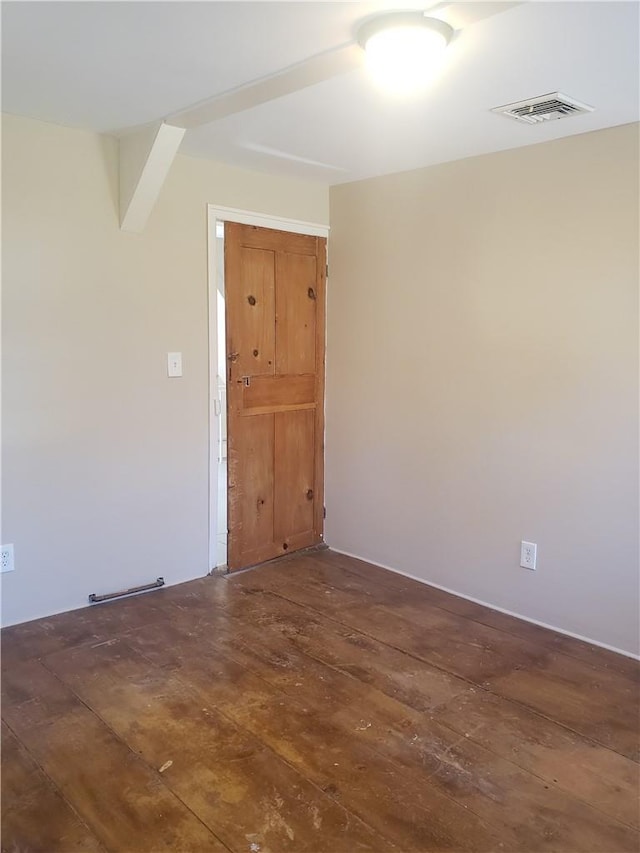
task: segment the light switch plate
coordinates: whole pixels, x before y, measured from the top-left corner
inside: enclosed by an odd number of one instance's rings
[[[168,355],[168,377],[173,378],[182,377],[182,352],[170,352]]]

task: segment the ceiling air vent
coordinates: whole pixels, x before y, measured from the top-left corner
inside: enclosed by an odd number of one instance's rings
[[[568,117],[579,114],[592,112],[594,108],[560,93],[551,93],[530,99],[494,108],[490,111],[503,114],[516,120],[530,124],[536,124]]]

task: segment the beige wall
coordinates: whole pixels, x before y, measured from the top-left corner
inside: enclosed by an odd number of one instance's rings
[[[85,605],[88,594],[149,582],[161,574],[169,584],[205,574],[208,569],[207,202],[281,216],[328,223],[328,191],[318,185],[278,179],[179,155],[143,235],[120,233],[117,216],[117,145],[113,139],[5,115],[3,122],[3,493],[2,542],[15,544],[16,572],[2,576],[3,618],[5,625]],[[183,351],[184,378],[167,380],[166,352]]]
[[[327,413],[327,539],[332,545],[507,609],[626,650],[638,652],[638,127],[630,126],[337,188],[331,198]],[[3,542],[15,543],[16,572],[1,576],[5,625],[83,605],[88,594],[143,583],[163,574],[170,584],[206,573],[208,508],[206,203],[328,223],[328,191],[317,185],[279,179],[179,156],[144,235],[123,234],[117,224],[117,150],[114,140],[6,115],[3,121]],[[517,567],[522,538],[538,542],[540,566],[535,574]],[[180,381],[165,378],[168,350],[183,351],[185,375]]]
[[[639,256],[638,125],[630,125],[540,145],[332,188],[328,333],[327,429],[327,539],[333,546],[509,610],[632,653],[638,653],[638,268]],[[518,568],[521,539],[538,543],[538,570],[534,573]]]

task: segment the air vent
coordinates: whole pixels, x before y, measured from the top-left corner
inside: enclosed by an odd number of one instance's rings
[[[536,124],[566,118],[574,115],[592,112],[594,108],[559,93],[553,93],[494,108],[490,111],[503,114],[516,120],[530,124]]]

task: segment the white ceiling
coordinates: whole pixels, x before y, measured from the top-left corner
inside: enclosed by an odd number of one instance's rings
[[[639,2],[570,2],[531,2],[519,4],[461,30],[448,50],[447,64],[427,92],[416,98],[400,100],[377,91],[363,68],[187,132],[180,151],[248,168],[334,184],[520,146],[640,120]],[[2,110],[69,126],[117,133],[160,118],[353,40],[359,22],[377,12],[398,8],[427,8],[429,2],[234,2],[2,2]],[[595,107],[595,112],[541,125],[525,125],[489,112],[493,106],[558,91]]]

